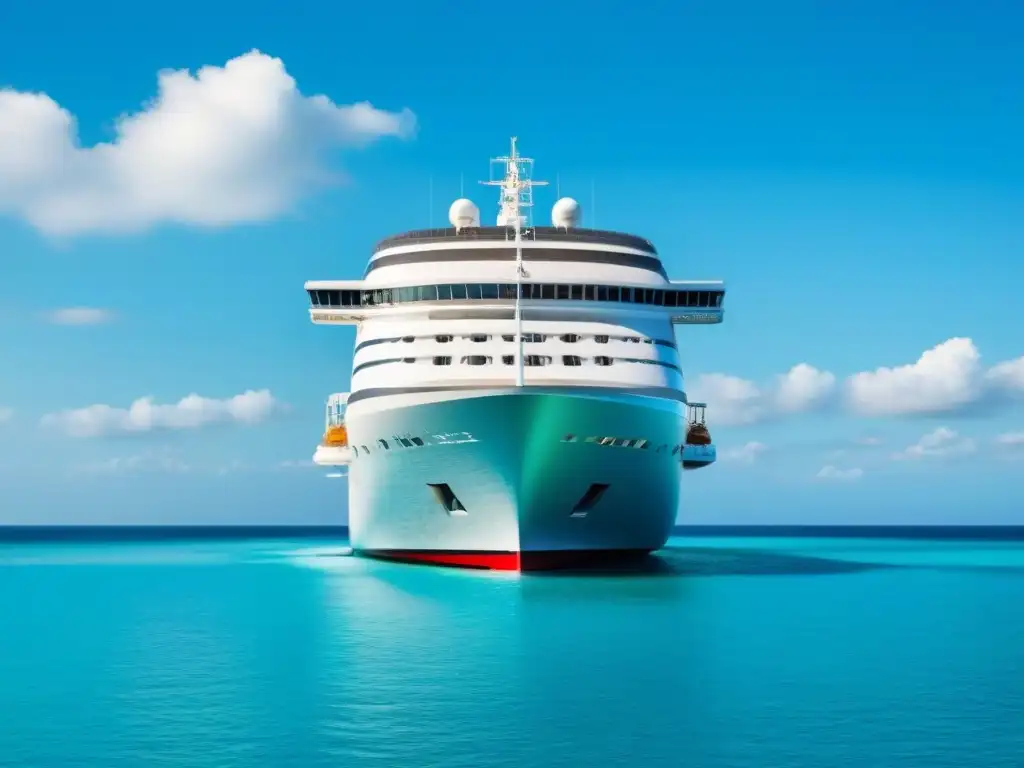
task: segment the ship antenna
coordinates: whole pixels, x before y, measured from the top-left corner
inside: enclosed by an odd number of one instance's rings
[[[528,276],[523,264],[522,231],[533,203],[532,187],[547,185],[546,181],[536,181],[532,179],[533,159],[519,156],[516,149],[517,137],[511,137],[511,150],[508,156],[491,159],[491,168],[496,162],[505,166],[502,180],[489,180],[480,184],[500,187],[498,226],[513,226],[516,255],[516,294],[515,315],[517,344],[516,387],[524,387],[524,366],[521,300],[522,296],[522,278]]]

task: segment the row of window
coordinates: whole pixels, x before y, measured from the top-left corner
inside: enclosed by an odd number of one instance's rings
[[[634,438],[626,438],[606,436],[589,436],[582,439],[573,434],[567,434],[562,438],[561,442],[572,443],[579,442],[607,447],[621,447],[648,450],[654,445],[646,439]],[[662,444],[654,448],[654,453],[661,453],[669,450],[669,444]],[[683,449],[682,445],[671,446],[671,456],[677,456]]]
[[[473,284],[444,284],[368,290],[308,290],[313,307],[374,307],[428,301],[516,300],[517,283],[477,283]],[[721,308],[724,292],[720,290],[680,290],[601,285],[523,283],[521,298],[536,300],[579,300],[628,303],[670,307],[701,308]]]
[[[544,343],[550,338],[555,338],[564,343],[575,343],[589,339],[601,344],[606,344],[612,341],[616,341],[639,344],[643,343],[676,349],[676,344],[672,341],[633,336],[563,334],[556,336],[538,333],[525,333],[522,340],[526,343]],[[438,343],[449,343],[454,341],[455,336],[448,334],[441,334],[430,336],[415,336],[391,337],[379,339],[373,339],[361,342],[356,347],[357,353],[362,347],[385,343],[410,343],[420,340],[434,339]],[[471,334],[458,337],[473,342],[486,342],[494,338],[489,334]],[[515,334],[501,334],[501,339],[505,342],[514,342],[516,338]]]
[[[402,447],[408,448],[421,447],[428,445],[451,445],[477,441],[469,432],[456,432],[423,437],[415,436],[394,436],[389,440],[382,438],[376,440],[375,448],[381,450],[389,450]],[[360,450],[365,456],[371,452],[369,446],[365,445],[350,445],[354,459],[360,455]]]
[[[419,358],[415,357],[395,358],[368,361],[355,366],[352,372],[353,376],[362,370],[385,364],[400,363],[414,364],[419,363],[431,363],[436,366],[448,366],[453,364],[453,356],[434,356]],[[624,358],[615,358],[607,356],[597,356],[592,359],[595,365],[606,367],[618,363],[627,363],[653,365],[671,369],[681,373],[681,369],[675,363],[646,359]],[[548,355],[523,355],[523,364],[527,367],[542,367],[552,365],[554,358]],[[461,357],[459,364],[474,366],[485,366],[493,363],[493,357],[486,355],[469,355]],[[578,367],[590,362],[590,358],[574,355],[561,355],[561,364],[570,367]],[[516,359],[515,355],[502,355],[501,360],[504,365],[515,365]]]

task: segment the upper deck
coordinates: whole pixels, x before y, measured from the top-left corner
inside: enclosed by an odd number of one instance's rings
[[[478,227],[446,228],[414,230],[385,238],[374,247],[374,257],[381,253],[398,247],[462,243],[469,241],[514,241],[515,233],[513,226],[482,226]],[[629,234],[612,231],[580,228],[565,229],[552,226],[531,226],[525,238],[529,241],[568,244],[582,244],[626,248],[657,256],[657,252],[653,244],[644,238]]]

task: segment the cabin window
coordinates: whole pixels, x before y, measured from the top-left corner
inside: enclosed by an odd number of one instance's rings
[[[551,360],[551,356],[533,355],[526,355],[524,361],[525,366],[541,367],[550,364]]]
[[[570,298],[574,300],[583,300],[583,285],[571,285],[570,288]]]
[[[522,336],[525,343],[541,343],[545,341],[547,337],[543,334],[535,333],[527,333]]]
[[[574,367],[582,366],[582,359],[580,356],[572,355],[565,355],[562,357],[563,365]]]
[[[597,335],[594,340],[597,343],[605,344],[609,342],[609,335]]]
[[[567,343],[575,343],[579,341],[581,337],[576,334],[564,334],[560,336],[560,341]]]
[[[449,335],[435,335],[435,341],[439,343],[447,343],[453,341],[453,336]]]
[[[502,355],[502,361],[504,365],[513,365],[515,362],[515,355]]]
[[[378,439],[377,442],[379,446],[386,450],[390,449],[389,448],[388,443],[383,439]]]
[[[485,342],[489,340],[489,336],[485,334],[474,334],[469,336],[469,340],[476,343]]]
[[[612,365],[612,358],[607,356],[599,356],[594,358],[596,364],[600,366],[608,366]]]
[[[502,337],[503,341],[508,342],[514,342],[516,337],[512,334],[503,334]]]
[[[415,341],[415,337],[413,336],[406,336],[402,338],[402,342],[407,343],[411,343]]]
[[[452,300],[465,300],[467,297],[467,286],[464,284],[451,284]]]
[[[444,366],[451,365],[452,360],[452,356],[435,356],[433,359],[433,364],[436,366]]]
[[[412,437],[411,440],[414,445],[419,446],[423,446],[424,444],[423,440],[421,438],[417,437]]]
[[[407,357],[402,359],[402,362],[407,364],[411,364],[416,362],[416,358],[411,357]]]
[[[473,366],[481,366],[489,364],[491,360],[490,356],[478,355],[470,355],[462,358],[462,363]]]

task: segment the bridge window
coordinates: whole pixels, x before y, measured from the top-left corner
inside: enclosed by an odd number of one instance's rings
[[[312,289],[307,291],[312,306],[322,308],[383,307],[415,302],[482,300],[486,301],[499,300],[508,301],[515,300],[517,293],[517,283],[469,283],[414,286],[365,290],[343,289]],[[606,285],[527,283],[522,285],[522,297],[531,300],[575,300],[605,302],[616,302],[657,306],[689,308],[721,308],[724,292],[720,290],[683,290]]]

